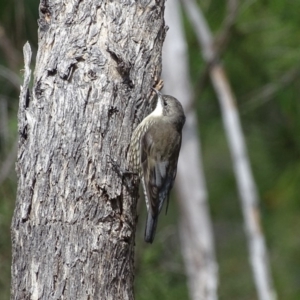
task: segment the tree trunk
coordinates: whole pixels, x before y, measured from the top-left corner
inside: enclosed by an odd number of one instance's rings
[[[133,299],[133,260],[137,191],[128,186],[121,170],[127,168],[127,153],[132,131],[150,109],[149,99],[152,87],[161,75],[161,49],[165,34],[163,15],[164,11],[164,1],[79,1],[44,1],[40,2],[39,43],[32,94],[29,90],[30,72],[29,66],[31,53],[28,43],[24,48],[25,60],[25,78],[20,97],[19,118],[19,145],[17,171],[19,179],[16,206],[12,223],[12,245],[13,251],[11,299]]]
[[[164,68],[163,72],[166,94],[171,93],[180,100],[185,110],[186,116],[186,123],[183,129],[183,135],[182,146],[178,166],[176,189],[178,193],[178,201],[180,209],[180,221],[179,228],[182,252],[186,270],[190,297],[193,300],[198,300],[202,299],[211,300],[217,299],[218,276],[218,267],[215,255],[213,232],[207,198],[207,193],[201,157],[201,146],[197,131],[198,126],[195,112],[192,108],[192,96],[189,77],[187,47],[184,36],[180,14],[179,0],[174,0],[166,3],[166,23],[171,27],[164,46],[163,57],[163,62]]]
[[[202,48],[203,57],[206,63],[210,66],[209,71],[211,80],[220,104],[224,126],[232,158],[234,170],[239,192],[245,224],[246,233],[247,233],[250,261],[253,273],[258,296],[259,300],[273,300],[277,297],[274,287],[269,262],[268,253],[261,223],[259,204],[259,199],[247,152],[246,146],[235,98],[223,67],[218,59],[218,54],[214,46],[213,36],[207,23],[202,13],[195,0],[183,0],[187,14],[195,30],[198,41]]]

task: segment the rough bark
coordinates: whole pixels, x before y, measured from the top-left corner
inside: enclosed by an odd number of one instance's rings
[[[160,77],[161,69],[161,49],[165,34],[163,15],[164,11],[164,1],[99,1],[44,0],[40,2],[39,43],[32,93],[29,91],[30,71],[29,67],[31,51],[28,44],[24,47],[25,61],[25,78],[20,97],[19,117],[19,145],[17,171],[19,179],[16,206],[12,223],[12,276],[11,299],[133,299],[133,260],[137,191],[128,187],[120,171],[127,168],[127,153],[132,131],[150,108],[149,99],[151,88]]]
[[[170,29],[164,45],[163,54],[163,78],[165,85],[165,94],[170,93],[181,101],[185,110],[186,116],[186,123],[183,129],[183,138],[177,173],[176,190],[178,193],[178,199],[180,210],[180,221],[179,226],[182,252],[187,274],[188,284],[191,299],[196,300],[204,299],[209,300],[217,300],[218,273],[214,247],[213,232],[207,200],[207,193],[201,158],[201,146],[197,129],[198,127],[196,113],[191,109],[192,105],[192,96],[188,64],[187,46],[184,36],[180,14],[179,0],[175,0],[166,3],[166,22]]]

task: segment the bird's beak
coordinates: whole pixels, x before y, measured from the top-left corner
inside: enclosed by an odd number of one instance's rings
[[[162,106],[162,96],[163,96],[161,92],[160,92],[154,88],[150,88],[157,94],[157,101],[159,101]]]
[[[158,95],[156,96],[161,97],[162,95],[163,94],[154,88],[150,88]]]

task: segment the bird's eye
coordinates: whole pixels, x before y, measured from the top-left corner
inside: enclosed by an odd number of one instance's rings
[[[166,106],[167,106],[167,104],[166,100],[163,100],[163,105]]]

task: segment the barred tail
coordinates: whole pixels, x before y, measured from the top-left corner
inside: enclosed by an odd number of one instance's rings
[[[157,225],[158,217],[159,216],[153,217],[151,213],[149,211],[147,218],[145,232],[144,238],[145,242],[150,243],[152,243],[154,239]]]

